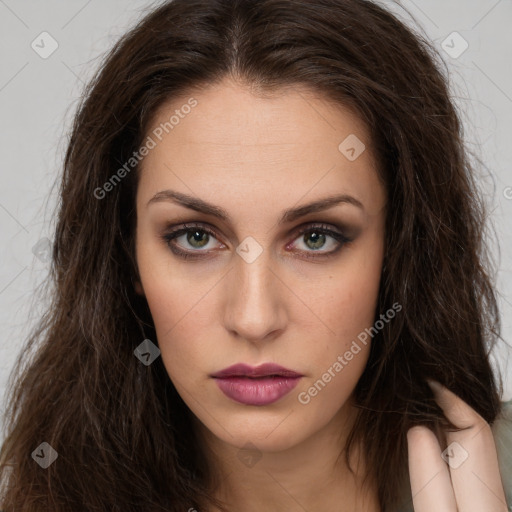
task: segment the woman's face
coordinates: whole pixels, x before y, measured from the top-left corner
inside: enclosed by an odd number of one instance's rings
[[[379,180],[367,129],[358,117],[302,89],[289,89],[281,95],[264,99],[252,95],[246,88],[227,80],[200,93],[182,97],[160,109],[147,134],[153,141],[141,164],[137,203],[136,255],[141,281],[136,290],[147,298],[155,325],[161,357],[172,382],[188,407],[215,439],[239,448],[251,442],[264,452],[289,448],[348,416],[351,409],[350,397],[367,361],[372,338],[363,332],[373,326],[383,257],[386,194]],[[276,369],[263,370],[267,378],[235,377],[216,378],[211,375],[239,363],[255,367],[272,362],[301,376],[269,377]],[[318,208],[307,206],[340,195],[342,199]],[[165,237],[187,224],[189,231],[166,241]]]

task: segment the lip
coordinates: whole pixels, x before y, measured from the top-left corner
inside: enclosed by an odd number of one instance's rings
[[[245,364],[237,364],[215,373],[211,375],[222,392],[229,398],[239,403],[258,406],[267,405],[275,402],[290,392],[298,383],[302,376],[301,374],[272,363],[266,363],[254,368]]]
[[[239,363],[226,368],[211,375],[213,378],[236,377],[251,377],[253,378],[274,376],[288,377],[293,378],[300,377],[303,375],[273,363],[265,363],[255,367],[243,363]]]

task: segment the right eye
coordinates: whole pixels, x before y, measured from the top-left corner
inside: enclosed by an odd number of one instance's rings
[[[210,253],[214,248],[210,246],[209,250],[201,250],[207,247],[212,238],[216,238],[216,234],[212,230],[205,226],[200,224],[183,225],[177,229],[171,231],[164,234],[162,238],[173,253],[185,259],[190,258],[200,258],[204,256],[199,253]],[[223,243],[220,247],[225,247]]]

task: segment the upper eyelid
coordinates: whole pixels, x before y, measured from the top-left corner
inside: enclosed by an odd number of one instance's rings
[[[212,226],[208,223],[197,221],[189,221],[174,225],[169,224],[165,226],[164,230],[170,233],[174,233],[183,230],[193,229],[196,228],[211,232],[215,235],[216,232],[219,231],[216,227]],[[340,234],[344,234],[345,230],[343,226],[338,227],[331,223],[323,221],[307,221],[293,228],[288,231],[289,234],[297,232],[306,229],[322,229],[335,231],[339,230]]]
[[[301,224],[292,229],[289,234],[295,234],[299,236],[304,232],[316,229],[328,232],[331,231],[350,241],[351,237],[344,232],[344,230],[325,222],[315,221],[309,221]],[[181,233],[172,239],[174,240],[191,230],[195,228],[199,230],[203,230],[216,239],[220,244],[225,245],[221,240],[219,240],[216,232],[217,230],[206,223],[199,222],[193,221],[195,222],[185,222],[171,229],[168,227],[167,235]],[[207,252],[205,251],[196,251],[199,252]],[[327,236],[333,236],[328,234]]]

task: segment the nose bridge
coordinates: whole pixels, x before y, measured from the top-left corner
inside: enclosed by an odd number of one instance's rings
[[[236,333],[239,337],[254,341],[265,338],[269,333],[283,327],[284,313],[279,280],[276,276],[270,252],[252,240],[246,240],[238,246],[233,270],[229,275],[228,297],[226,301],[225,322],[226,329]]]
[[[252,261],[248,261],[239,256],[234,269],[234,275],[242,294],[246,296],[246,302],[251,301],[257,303],[261,301],[266,301],[270,300],[270,286],[276,278],[271,268],[271,263],[268,251],[263,251]]]

